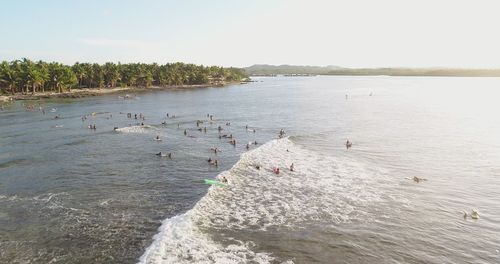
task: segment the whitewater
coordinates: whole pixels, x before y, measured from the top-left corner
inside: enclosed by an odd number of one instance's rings
[[[363,212],[355,209],[371,203],[375,203],[380,200],[380,193],[376,193],[376,183],[384,180],[384,171],[367,170],[354,161],[325,156],[298,146],[289,137],[273,140],[253,150],[242,154],[240,160],[229,170],[217,175],[218,180],[225,176],[229,182],[225,187],[211,186],[208,192],[194,207],[186,213],[164,220],[151,246],[147,248],[139,263],[238,263],[247,262],[270,263],[275,260],[271,252],[254,251],[256,247],[255,241],[247,240],[243,237],[230,237],[225,230],[230,230],[232,234],[246,230],[265,233],[270,229],[277,228],[281,230],[300,230],[310,223],[325,225],[334,225],[364,216]],[[281,167],[281,172],[278,176],[272,172],[271,168],[276,166]],[[291,171],[286,168],[294,162],[295,170]],[[217,241],[213,239],[211,234],[216,234]],[[292,258],[286,262],[293,262]]]

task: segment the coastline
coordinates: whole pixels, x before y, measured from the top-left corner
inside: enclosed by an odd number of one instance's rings
[[[143,92],[152,91],[171,90],[190,89],[214,87],[222,87],[227,85],[240,84],[240,81],[236,81],[234,82],[230,82],[211,84],[183,85],[167,86],[135,87],[126,87],[104,88],[94,88],[72,89],[72,91],[65,92],[61,93],[51,92],[38,92],[34,94],[22,94],[6,95],[0,96],[0,102],[5,102],[21,100],[35,100],[57,98],[79,98],[111,94],[123,92]]]

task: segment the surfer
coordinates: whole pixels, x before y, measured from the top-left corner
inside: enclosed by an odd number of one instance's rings
[[[158,152],[160,153],[154,154],[161,157],[162,156],[162,152]]]
[[[421,181],[426,181],[427,179],[416,177],[418,176],[414,176],[413,179],[415,182],[419,183]]]
[[[345,144],[346,145],[346,149],[350,149],[348,148],[352,147],[352,141],[351,143],[348,139]]]
[[[249,150],[250,146],[251,145],[247,143],[246,145],[246,149]]]

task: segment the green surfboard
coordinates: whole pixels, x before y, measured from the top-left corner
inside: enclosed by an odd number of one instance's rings
[[[205,181],[205,184],[214,185],[220,186],[224,186],[225,185],[220,182],[216,180],[207,179],[203,180]]]

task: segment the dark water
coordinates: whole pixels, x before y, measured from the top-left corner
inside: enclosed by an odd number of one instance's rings
[[[0,113],[0,263],[7,263],[206,263],[282,263],[496,263],[500,261],[500,110],[500,78],[327,77],[285,78],[259,78],[262,82],[219,88],[137,94],[126,100],[113,96],[63,101],[40,101],[47,114],[25,111],[21,102],[7,105]],[[207,188],[202,179],[215,177],[221,173],[229,179],[229,186]],[[237,141],[236,147],[219,138],[218,125],[224,128],[221,134],[233,134]],[[479,220],[464,219],[462,211],[470,213],[473,209],[479,212]],[[126,118],[128,112],[145,114],[145,121]],[[219,168],[207,165],[208,156],[219,160]],[[281,167],[282,173],[278,177],[268,170],[275,165]],[[276,141],[277,134],[283,127],[289,137]],[[197,131],[196,120],[206,121],[199,127],[207,127],[207,133]],[[154,156],[159,151],[172,153],[172,159]],[[255,140],[260,143],[246,151],[245,144]],[[346,151],[344,144],[348,138],[354,146]],[[127,127],[143,121],[148,127]],[[218,147],[221,151],[215,157],[210,147]],[[285,169],[293,162],[296,168],[294,173]],[[427,179],[418,183],[411,180],[415,176]],[[215,122],[207,122],[207,114],[213,114]],[[87,124],[96,124],[96,132],[87,128]],[[83,123],[81,115],[91,114]],[[163,141],[152,140],[158,134]],[[166,119],[166,113],[177,116]],[[184,136],[184,128],[190,137]]]

